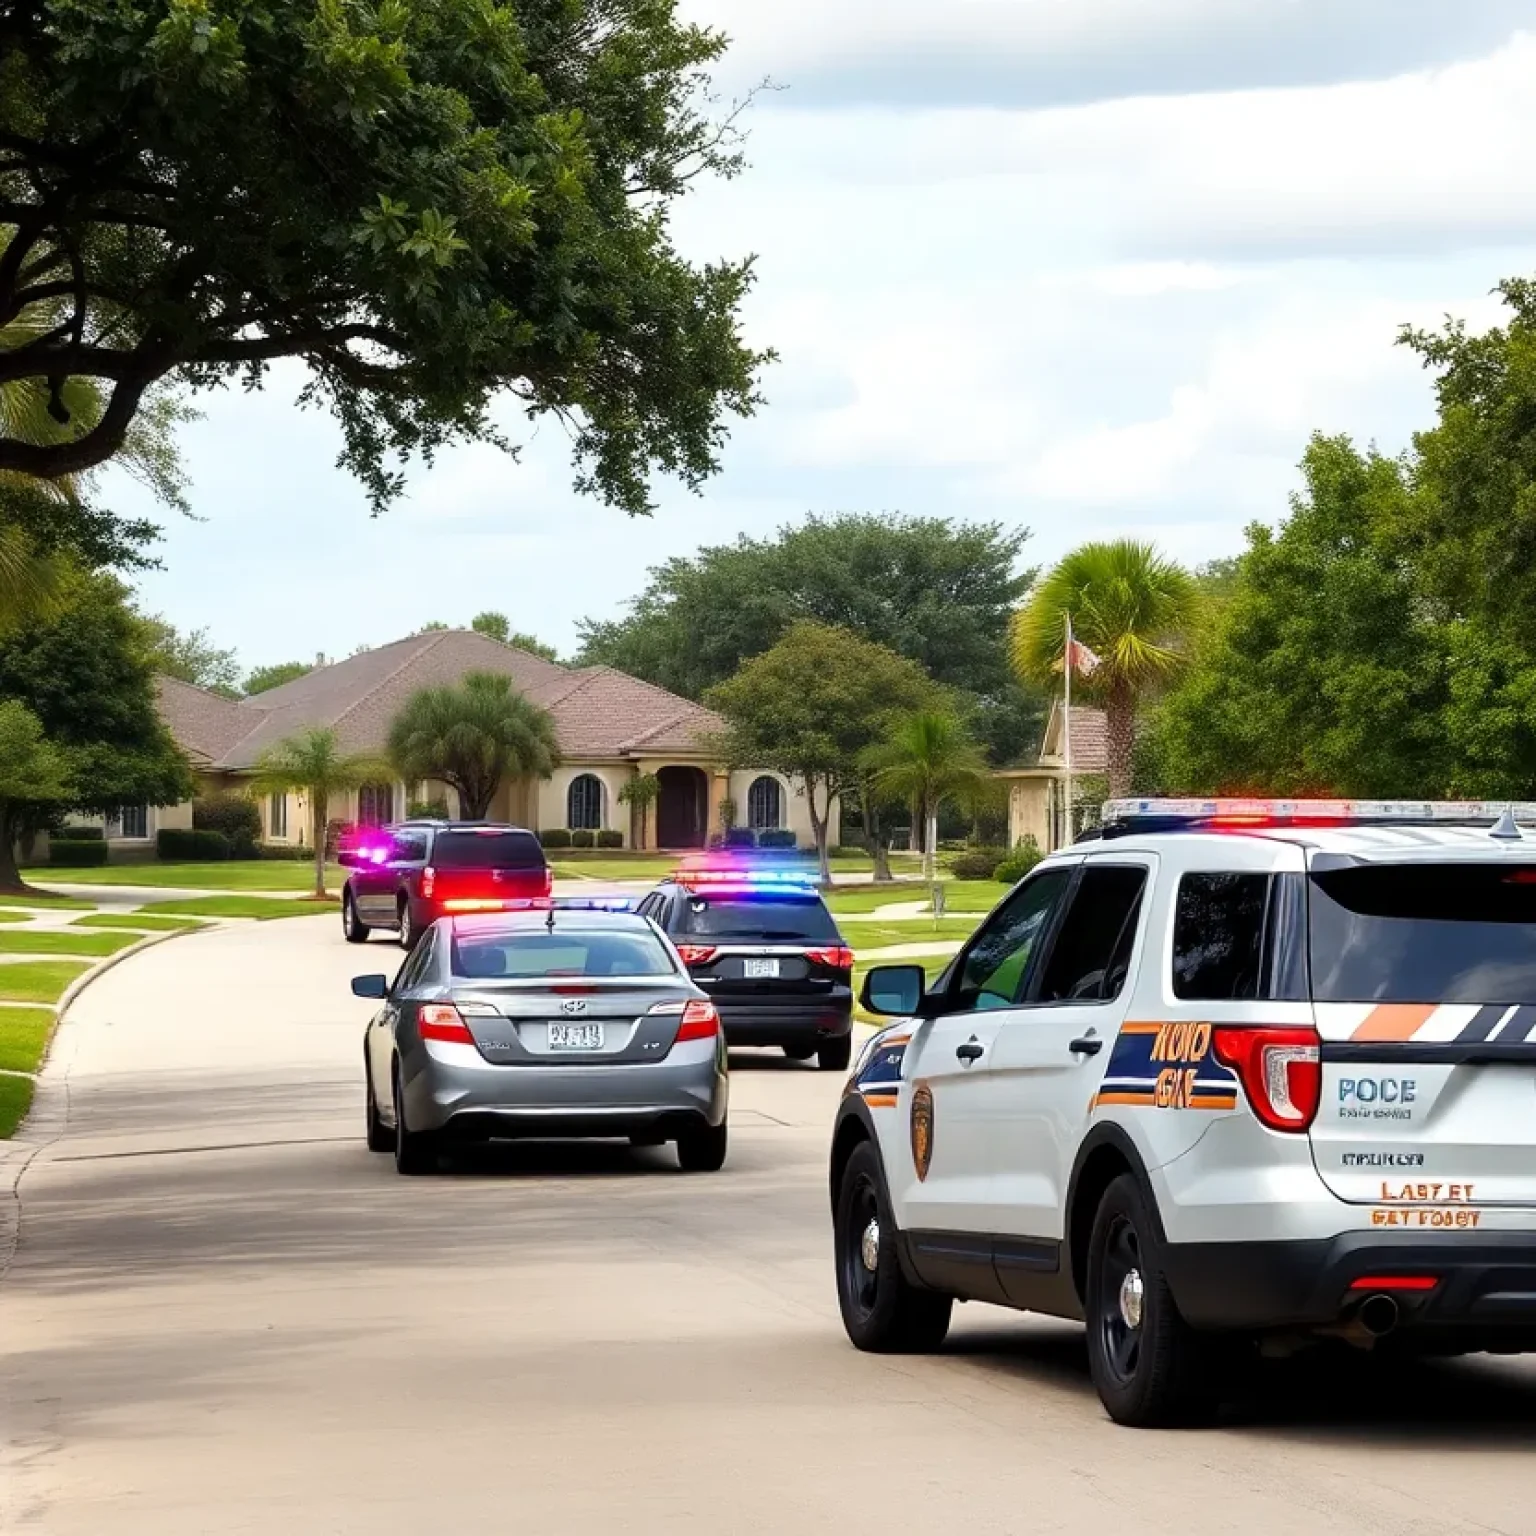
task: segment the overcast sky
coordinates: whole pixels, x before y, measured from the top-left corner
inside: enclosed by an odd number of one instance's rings
[[[408,498],[374,521],[356,484],[333,466],[340,440],[328,417],[293,406],[298,375],[277,373],[265,395],[213,394],[183,440],[199,522],[172,518],[143,600],[185,628],[206,626],[248,666],[387,642],[433,618],[458,623],[489,607],[566,651],[580,617],[618,614],[657,560],[824,511],[895,511],[1002,520],[1032,528],[1031,559],[1047,562],[1084,538],[1140,534],[1191,563],[1237,550],[1247,521],[1281,517],[1308,433],[1340,430],[1395,451],[1431,414],[1427,379],[1393,339],[1402,321],[1434,324],[1447,312],[1487,324],[1496,280],[1536,269],[1536,212],[1528,169],[1536,132],[1536,0],[828,0],[684,0],[737,40],[720,82],[731,93],[766,75],[783,86],[754,110],[748,174],[689,198],[674,221],[680,244],[697,259],[758,253],[760,280],[745,317],[751,338],[782,353],[764,382],[768,409],[735,430],[722,473],[701,498],[663,484],[655,518],[639,522],[574,496],[564,436],[506,417],[526,453],[516,466],[491,449],[461,449],[413,478]],[[136,486],[113,477],[112,505],[150,512]]]

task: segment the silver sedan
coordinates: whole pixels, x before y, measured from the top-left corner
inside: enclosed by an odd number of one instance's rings
[[[646,1146],[674,1140],[683,1170],[718,1171],[726,1157],[728,1081],[725,1042],[714,1006],[690,978],[671,943],[649,919],[625,912],[563,908],[558,901],[533,910],[438,920],[427,930],[391,984],[382,974],[357,977],[353,993],[383,1003],[365,1032],[367,1139],[370,1150],[393,1153],[401,1174],[429,1173],[455,1142],[509,1138],[627,1137]]]

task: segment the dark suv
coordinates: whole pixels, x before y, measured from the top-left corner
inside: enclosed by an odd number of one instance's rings
[[[729,1046],[780,1046],[791,1059],[806,1060],[814,1055],[824,1070],[847,1070],[851,1057],[853,957],[817,889],[733,881],[730,875],[679,873],[670,877],[638,903],[638,911],[658,923],[671,938],[695,981],[715,1002]]]
[[[360,833],[337,857],[351,872],[342,894],[342,928],[348,942],[363,943],[375,927],[395,931],[407,950],[437,917],[455,913],[492,912],[551,895],[551,872],[538,838],[529,830],[486,822],[418,820]]]

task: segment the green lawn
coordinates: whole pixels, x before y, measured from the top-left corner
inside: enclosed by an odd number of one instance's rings
[[[31,914],[26,912],[0,909],[0,924],[19,923],[29,921]]]
[[[46,1008],[0,1008],[0,1070],[35,1073],[39,1068],[55,1019],[54,1010]]]
[[[0,964],[0,1000],[31,1003],[54,1003],[77,977],[90,968],[88,962],[71,960],[40,960]]]
[[[880,963],[905,963],[922,965],[930,986],[948,962],[947,957],[919,957],[906,962],[896,961]],[[855,1001],[855,1018],[861,1022],[882,1026],[895,1021],[868,1012]],[[856,966],[853,975],[853,985],[855,1000],[860,996],[868,966]]]
[[[890,884],[835,888],[826,894],[829,908],[836,914],[871,913],[886,905],[921,901],[926,904],[929,898],[929,886],[917,881],[900,881]],[[1010,888],[998,882],[945,880],[941,882],[944,893],[946,912],[985,914],[997,904]]]
[[[84,900],[59,896],[53,896],[43,891],[34,896],[0,896],[0,908],[12,909],[47,910],[89,910],[93,904]]]
[[[167,887],[221,891],[303,891],[313,889],[313,863],[282,860],[233,860],[227,861],[170,863],[154,862],[110,865],[96,868],[64,869],[49,866],[30,868],[26,873],[30,879],[46,883],[115,886]],[[348,873],[339,867],[330,867],[327,873],[328,882],[339,886]]]
[[[68,954],[99,957],[110,955],[138,941],[138,935],[105,932],[97,933],[80,933],[43,930],[0,933],[0,953],[51,954]]]
[[[187,916],[269,919],[308,917],[320,915],[334,915],[337,909],[336,899],[332,898],[325,903],[276,898],[266,899],[256,896],[229,895],[152,902],[139,910],[143,913],[153,915],[169,914]]]
[[[11,1139],[31,1106],[34,1088],[33,1080],[27,1077],[0,1075],[0,1139]]]
[[[624,858],[606,857],[572,858],[566,850],[551,850],[551,872],[556,879],[584,878],[607,881],[658,881],[677,868],[678,859],[666,856]]]
[[[933,920],[928,918],[885,922],[873,921],[857,916],[845,918],[842,929],[845,938],[856,951],[898,945],[943,942],[962,942],[973,933],[977,924],[969,918]]]
[[[71,926],[92,928],[137,930],[142,932],[171,931],[197,928],[204,925],[196,919],[188,917],[180,918],[168,916],[146,916],[139,913],[89,913],[72,920]]]

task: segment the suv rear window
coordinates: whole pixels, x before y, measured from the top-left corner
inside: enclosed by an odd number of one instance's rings
[[[676,930],[678,936],[798,941],[838,941],[840,936],[832,918],[819,897],[805,898],[764,897],[712,898],[685,896]]]
[[[438,833],[430,855],[433,866],[442,869],[543,869],[546,861],[542,847],[534,835],[523,831],[449,831]]]
[[[1310,878],[1309,933],[1313,994],[1318,1001],[1361,1002],[1520,1004],[1536,996],[1536,867],[1501,864],[1404,864],[1314,870]]]

